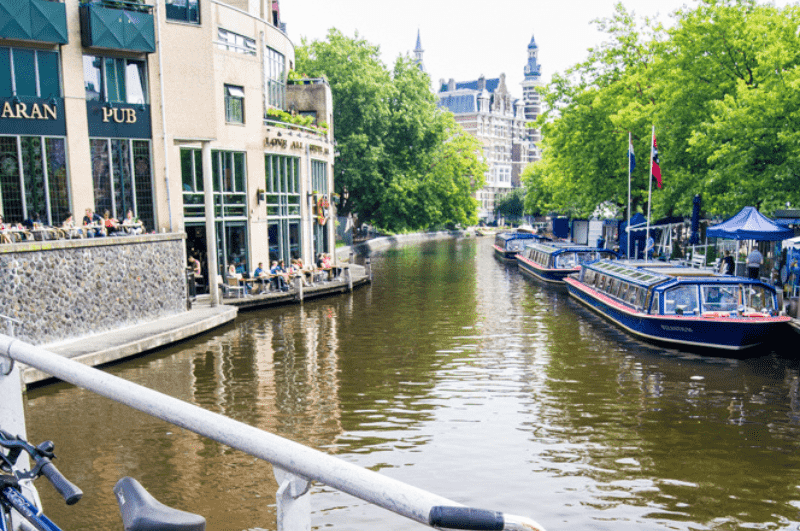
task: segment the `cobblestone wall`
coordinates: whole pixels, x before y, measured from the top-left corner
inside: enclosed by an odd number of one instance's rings
[[[69,240],[6,245],[0,245],[0,314],[24,322],[24,329],[16,331],[15,336],[36,346],[94,334],[153,320],[186,311],[183,233],[88,240]]]

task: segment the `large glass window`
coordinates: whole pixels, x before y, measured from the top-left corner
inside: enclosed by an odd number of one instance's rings
[[[244,91],[243,87],[231,85],[224,85],[225,95],[225,104],[226,122],[242,124],[244,123]]]
[[[0,196],[2,203],[2,212],[6,221],[15,223],[38,217],[42,223],[50,225],[60,225],[66,217],[70,207],[70,197],[67,174],[65,140],[61,138],[53,138],[33,136],[1,136],[0,141]]]
[[[104,57],[85,55],[83,59],[84,65],[84,79],[86,96],[87,100],[127,103],[148,103],[147,79],[146,74],[146,62],[142,60]]]
[[[287,264],[292,259],[301,257],[302,249],[300,222],[300,186],[299,159],[295,157],[269,154],[265,156],[267,211],[269,226],[269,234],[270,260],[284,260]]]
[[[324,161],[312,160],[311,162],[312,190],[325,196],[329,202],[332,202],[329,192],[327,174],[327,165]],[[322,219],[321,217],[322,212],[317,212],[316,220],[314,224],[314,240],[313,244],[315,258],[318,253],[326,253],[328,249],[328,236],[327,223],[331,223],[331,220],[325,220],[324,224],[319,223]],[[332,212],[329,208],[328,213]]]
[[[95,211],[101,214],[107,209],[111,216],[121,220],[129,209],[141,220],[148,231],[155,229],[150,142],[145,140],[113,139],[91,139],[90,143],[95,206]]]
[[[211,154],[212,177],[214,196],[214,218],[217,225],[218,253],[219,260],[218,270],[223,271],[232,263],[246,270],[249,266],[249,260],[247,240],[247,210],[245,153],[229,151],[213,150]],[[200,149],[186,148],[181,150],[181,164],[184,210],[184,218],[197,226],[205,223],[205,198],[202,165],[202,153]]]
[[[0,97],[10,97],[14,95],[45,98],[54,97],[61,97],[59,63],[58,52],[19,48],[0,47]]]
[[[286,109],[286,68],[284,55],[272,48],[266,47],[265,54],[265,86],[267,91],[266,98],[266,108],[275,107],[281,109]]]
[[[166,0],[166,16],[168,20],[197,24],[200,24],[200,17],[199,0]]]

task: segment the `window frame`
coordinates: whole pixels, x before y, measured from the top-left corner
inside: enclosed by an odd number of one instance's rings
[[[228,84],[224,84],[224,96],[225,118],[227,124],[245,124],[245,94],[243,86]],[[234,108],[238,105],[238,109]]]
[[[166,0],[165,4],[166,18],[167,22],[175,22],[199,26],[201,23],[201,11],[200,0],[182,0],[185,5],[186,6],[176,6],[175,4],[181,0]],[[190,3],[195,3],[196,6],[193,11],[189,6]],[[179,17],[175,15],[181,12],[184,16]],[[189,16],[193,14],[195,16]]]
[[[91,63],[88,67],[95,72],[99,72],[99,81],[100,86],[96,97],[86,97],[86,101],[98,101],[104,103],[118,103],[136,105],[150,105],[150,91],[147,60],[125,57],[117,57],[87,54],[83,54],[84,93],[88,95],[87,61],[91,59]],[[139,76],[140,86],[143,92],[141,101],[130,101],[132,95],[128,88],[129,84],[128,74],[130,66],[135,66]],[[115,83],[115,95],[119,97],[120,87],[124,92],[124,102],[117,99],[109,99],[109,82],[108,69],[109,61],[113,63]],[[120,65],[123,78],[120,85]],[[94,63],[100,59],[100,68]]]

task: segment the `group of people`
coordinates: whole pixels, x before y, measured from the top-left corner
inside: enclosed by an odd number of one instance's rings
[[[71,212],[67,214],[60,227],[48,227],[42,222],[38,213],[34,213],[23,222],[6,224],[1,214],[0,217],[0,231],[4,231],[1,235],[1,243],[12,243],[19,240],[34,239],[32,232],[43,228],[44,235],[39,235],[35,239],[47,239],[93,237],[112,235],[116,233],[139,234],[144,233],[144,227],[140,220],[134,216],[132,210],[128,210],[126,216],[122,222],[112,217],[109,210],[105,210],[104,215],[101,217],[90,208],[87,208],[81,225],[77,225]],[[13,231],[13,235],[5,234]]]
[[[86,237],[94,237],[109,236],[123,232],[129,234],[140,234],[144,232],[144,227],[138,218],[135,217],[132,210],[127,210],[126,215],[122,222],[117,219],[112,217],[109,210],[105,210],[102,217],[97,214],[92,208],[86,208],[82,222],[83,228]],[[70,213],[64,222],[61,228],[68,229],[75,229],[76,227],[72,214]]]
[[[276,289],[283,291],[289,291],[293,279],[300,278],[304,286],[309,287],[313,286],[314,275],[320,270],[325,271],[330,275],[333,270],[333,263],[328,255],[320,253],[315,264],[305,264],[301,258],[292,259],[288,268],[283,260],[273,260],[267,270],[263,262],[259,262],[253,273],[253,279],[267,280],[273,284]],[[227,277],[243,280],[245,275],[243,266],[237,267],[237,263],[229,263],[227,270]],[[242,283],[247,295],[252,288],[246,283]],[[199,262],[190,258],[190,267]]]
[[[760,269],[764,260],[763,256],[755,246],[752,251],[747,256],[746,260],[747,274],[749,279],[759,279]],[[729,250],[726,250],[720,264],[720,273],[727,275],[735,275],[735,262]]]

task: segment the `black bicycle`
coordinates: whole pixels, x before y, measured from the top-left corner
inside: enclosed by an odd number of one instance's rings
[[[40,531],[62,531],[28,498],[32,496],[31,482],[44,475],[69,505],[77,503],[82,497],[82,491],[63,476],[52,463],[54,446],[50,440],[34,446],[21,438],[0,430],[0,515],[0,531],[15,531],[19,529],[34,529]],[[160,503],[154,498],[133,478],[125,477],[118,481],[114,488],[120,510],[125,531],[205,531],[205,519],[201,516],[171,508]],[[30,470],[24,470],[16,464],[24,451],[34,463]]]

